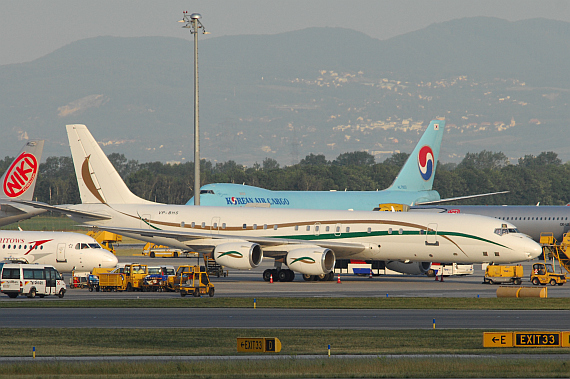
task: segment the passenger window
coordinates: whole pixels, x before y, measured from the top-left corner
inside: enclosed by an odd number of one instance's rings
[[[367,233],[371,233],[371,228],[369,227],[368,226]]]
[[[336,229],[336,233],[340,233],[341,228],[339,227],[341,226],[337,226]]]
[[[274,230],[277,230],[278,229],[278,225],[276,223],[273,227]]]
[[[267,224],[264,224],[263,227],[264,230],[267,230]]]
[[[403,229],[401,228],[400,227],[399,232],[400,235],[403,234]]]
[[[483,256],[488,256],[488,253],[487,252],[483,252]]]
[[[350,227],[346,227],[346,233],[350,232]]]
[[[244,231],[247,227],[247,225],[245,224],[243,224],[242,229],[244,229]]]
[[[80,243],[78,243],[75,245],[75,249],[80,249],[80,245],[81,247]]]
[[[257,224],[253,224],[253,229],[256,230],[257,228]]]
[[[222,229],[226,229],[226,223],[222,223]]]
[[[315,227],[315,231],[318,232],[319,230],[319,225],[316,225]]]
[[[2,279],[20,279],[20,269],[18,268],[4,268],[2,272]]]
[[[218,228],[218,225],[216,221],[213,225],[213,228],[216,229]]]
[[[202,222],[201,227],[204,228],[205,228],[205,222]]]
[[[388,230],[388,234],[392,234],[392,228],[389,228]]]
[[[330,231],[330,226],[326,226],[325,231],[328,232]]]
[[[294,228],[295,231],[298,231],[298,227],[297,224]]]
[[[310,226],[306,226],[306,231],[310,231]]]
[[[195,226],[195,222],[192,222],[191,224],[191,228],[194,228]]]

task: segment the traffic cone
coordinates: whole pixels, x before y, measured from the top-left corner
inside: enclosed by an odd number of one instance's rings
[[[341,282],[340,275],[338,275],[337,279],[337,283],[340,284],[341,284]]]
[[[441,276],[440,282],[444,282],[443,272]]]
[[[370,269],[369,275],[369,279],[372,279],[373,277],[372,273],[372,269]]]
[[[270,278],[270,279],[269,283],[273,283],[273,277],[271,273]]]
[[[437,273],[438,274],[436,270],[435,277],[435,281],[439,281],[438,277]]]

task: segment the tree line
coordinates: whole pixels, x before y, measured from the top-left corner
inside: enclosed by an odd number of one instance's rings
[[[507,194],[461,201],[461,204],[483,204],[533,205],[539,202],[544,205],[563,205],[570,202],[570,163],[562,163],[555,152],[543,152],[537,156],[526,155],[513,164],[502,152],[483,151],[479,153],[468,153],[459,164],[438,162],[433,188],[444,198],[508,190]],[[380,163],[376,163],[374,157],[368,153],[359,151],[342,154],[330,162],[322,155],[309,154],[296,165],[281,167],[275,159],[267,158],[260,164],[256,163],[249,168],[231,160],[223,163],[214,163],[204,160],[200,161],[202,185],[210,183],[236,183],[262,187],[272,190],[293,190],[306,191],[329,190],[363,190],[373,191],[388,188],[409,156],[407,153],[397,153]],[[108,157],[132,192],[145,199],[162,203],[185,204],[193,195],[194,163],[168,164],[157,162],[142,163],[128,159],[122,154],[112,153]],[[51,204],[70,204],[81,203],[71,157],[50,157],[40,165],[34,199]],[[5,157],[0,163],[0,172],[6,171],[14,157]]]

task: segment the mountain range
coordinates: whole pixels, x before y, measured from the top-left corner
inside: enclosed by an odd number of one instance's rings
[[[330,160],[345,152],[367,150],[380,162],[395,152],[410,152],[431,119],[445,116],[447,124],[440,160],[447,162],[459,161],[467,152],[502,151],[511,159],[554,150],[564,162],[570,159],[565,138],[570,122],[570,75],[566,66],[570,59],[570,23],[541,19],[512,22],[494,18],[476,17],[444,22],[386,40],[378,40],[356,31],[342,28],[311,28],[274,35],[246,35],[199,38],[200,118],[202,158],[217,162],[231,160],[248,165],[272,158],[285,165],[296,163],[310,153],[323,154]],[[12,156],[24,138],[46,138],[44,157],[70,155],[64,125],[75,123],[86,124],[107,153],[116,152],[140,161],[184,162],[193,159],[193,39],[188,35],[184,38],[144,37],[132,38],[100,37],[76,41],[32,62],[0,66],[1,151]]]

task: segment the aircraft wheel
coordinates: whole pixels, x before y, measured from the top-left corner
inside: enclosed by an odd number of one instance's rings
[[[535,278],[532,280],[532,284],[535,285],[539,285],[540,283],[538,278]]]
[[[557,284],[555,279],[551,279],[550,281],[550,285],[553,286],[555,286]]]
[[[294,271],[289,269],[290,270],[287,270],[289,274],[289,276],[287,280],[289,282],[290,282],[294,281],[295,277],[295,273]]]
[[[289,277],[288,270],[281,270],[279,271],[278,272],[277,277],[280,282],[287,282]]]
[[[303,276],[302,274],[304,280],[307,281],[312,281],[316,280],[314,275],[303,274]]]
[[[35,288],[31,288],[30,291],[27,296],[29,298],[35,298],[36,294],[36,290]]]
[[[62,289],[61,288],[58,294],[58,297],[61,298],[63,298],[65,294],[65,291]]]
[[[332,271],[328,274],[328,279],[326,280],[330,281],[333,281],[334,279],[334,272]]]
[[[267,282],[271,281],[270,280],[270,276],[271,278],[272,273],[270,269],[266,269],[263,273],[263,280]]]

